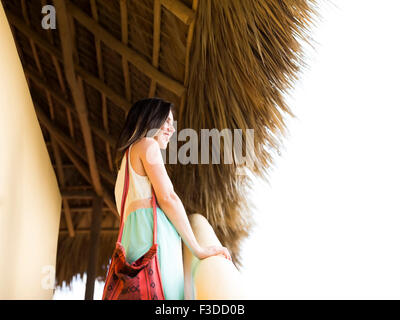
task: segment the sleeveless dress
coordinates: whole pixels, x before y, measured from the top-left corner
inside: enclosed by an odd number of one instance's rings
[[[166,300],[184,300],[184,280],[181,237],[162,209],[157,206],[157,230],[158,256],[164,293]],[[125,221],[122,236],[121,243],[125,249],[127,260],[130,264],[135,261],[148,251],[152,245],[153,239],[153,208],[141,208],[131,212],[125,212],[124,217]],[[131,201],[152,197],[151,183],[148,177],[137,174],[133,169],[129,160],[129,184],[125,207],[126,209]],[[115,196],[118,212],[121,213],[121,202],[123,189],[126,157],[125,155],[122,160],[115,187]],[[128,159],[130,159],[131,145],[128,152]]]

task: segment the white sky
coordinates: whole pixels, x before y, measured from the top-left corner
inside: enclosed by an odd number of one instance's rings
[[[297,118],[288,120],[289,137],[285,139],[282,156],[275,159],[275,167],[271,174],[270,185],[255,180],[252,196],[258,208],[256,215],[257,225],[250,238],[244,242],[242,253],[244,264],[242,273],[250,285],[255,284],[248,296],[257,299],[400,299],[400,234],[399,230],[400,214],[399,194],[400,162],[399,140],[400,136],[400,103],[398,98],[400,69],[399,21],[400,2],[395,0],[374,1],[370,0],[332,0],[333,5],[320,0],[322,20],[312,30],[312,37],[317,41],[316,52],[307,47],[308,69],[303,71],[288,101]],[[85,286],[81,281],[75,281],[72,290],[57,290],[53,299],[84,299]],[[95,299],[101,299],[102,286],[96,286]]]

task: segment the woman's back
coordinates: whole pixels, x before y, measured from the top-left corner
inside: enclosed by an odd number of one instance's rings
[[[151,198],[152,196],[152,186],[150,180],[147,175],[140,174],[134,170],[132,164],[134,164],[138,171],[144,172],[143,165],[139,162],[141,161],[138,154],[140,149],[137,148],[141,146],[136,145],[132,145],[128,148],[129,170],[129,183],[128,192],[125,204],[125,208],[128,208],[130,203],[135,200]],[[125,175],[126,165],[126,156],[124,152],[124,156],[121,161],[121,165],[118,173],[114,191],[117,208],[120,215],[121,215],[121,203],[123,191]],[[127,212],[124,213],[124,219],[127,215]]]

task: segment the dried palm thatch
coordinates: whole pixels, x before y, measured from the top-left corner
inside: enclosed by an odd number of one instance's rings
[[[179,117],[178,126],[195,129],[200,136],[200,129],[239,129],[243,130],[243,148],[245,148],[245,139],[252,139],[246,135],[246,129],[254,129],[253,167],[249,170],[257,176],[268,178],[268,169],[272,166],[274,152],[279,153],[280,142],[279,138],[286,135],[283,114],[294,115],[283,99],[284,94],[294,84],[303,61],[300,40],[307,41],[309,27],[316,12],[315,1],[272,1],[255,0],[233,1],[211,1],[200,1],[197,10],[196,25],[191,53],[191,70],[187,85],[188,91],[186,105],[179,109]],[[188,210],[203,213],[213,226],[222,242],[233,252],[233,261],[240,266],[240,240],[248,236],[253,224],[253,206],[246,197],[246,189],[251,188],[249,176],[238,175],[239,165],[224,165],[222,146],[221,147],[221,164],[199,165],[177,165],[172,175],[180,195]]]
[[[117,235],[119,222],[113,192],[117,171],[112,158],[117,138],[131,104],[138,99],[155,96],[168,100],[176,106],[177,129],[192,128],[201,136],[201,129],[242,130],[242,153],[248,158],[251,154],[246,152],[246,140],[251,138],[246,129],[254,129],[254,148],[251,153],[252,167],[238,163],[224,164],[223,150],[225,141],[220,146],[220,164],[166,164],[174,186],[188,213],[200,212],[209,220],[221,242],[230,249],[235,265],[241,267],[240,242],[252,231],[254,207],[245,197],[250,186],[249,176],[237,173],[242,166],[255,175],[268,179],[268,172],[274,162],[273,153],[280,150],[281,139],[286,133],[284,115],[295,116],[284,100],[284,95],[293,85],[303,65],[301,41],[309,39],[309,28],[317,13],[317,0],[67,0],[46,1],[42,0],[1,0],[11,26],[49,152],[56,171],[63,198],[63,207],[58,248],[56,278],[59,286],[64,282],[69,286],[74,276],[81,275],[88,270],[88,257],[90,254],[93,198],[100,196],[105,201],[101,213],[101,228],[97,246],[99,250],[96,269],[89,269],[99,280],[104,278]],[[41,25],[41,7],[54,4],[57,10],[57,29],[45,31]],[[185,142],[178,141],[178,148]]]

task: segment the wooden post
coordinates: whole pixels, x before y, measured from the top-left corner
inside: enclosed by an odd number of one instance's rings
[[[93,208],[91,226],[90,237],[89,256],[87,272],[86,288],[85,295],[85,300],[93,300],[93,296],[95,283],[97,262],[98,262],[99,244],[101,227],[102,213],[102,204],[103,200],[102,197],[96,196],[93,199]]]

